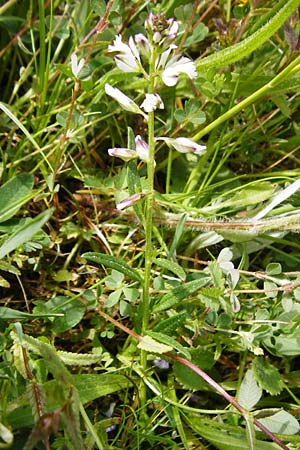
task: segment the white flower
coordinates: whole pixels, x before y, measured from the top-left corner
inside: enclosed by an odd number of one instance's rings
[[[155,68],[157,69],[161,68],[164,69],[166,65],[168,59],[172,50],[174,50],[178,47],[174,44],[170,44],[172,45],[169,45],[168,49],[166,50],[156,59],[155,64]]]
[[[84,67],[85,61],[82,57],[78,63],[78,58],[76,54],[76,53],[73,52],[71,56],[71,69],[73,74],[77,79],[79,73],[82,69]]]
[[[129,38],[129,45],[124,43],[122,40],[121,35],[117,35],[112,45],[108,45],[108,52],[118,52],[114,59],[119,69],[125,72],[141,72],[140,56],[136,46],[132,37]]]
[[[141,108],[143,108],[145,112],[151,112],[157,109],[157,108],[162,109],[164,109],[164,105],[162,100],[160,96],[157,94],[149,94],[147,93],[144,100],[141,105]]]
[[[107,83],[105,85],[105,91],[107,95],[108,95],[114,99],[122,106],[124,110],[138,114],[140,114],[147,118],[147,116],[138,106],[133,100],[126,96],[123,92],[118,89],[113,87]]]
[[[138,156],[136,151],[132,149],[124,148],[112,148],[108,149],[108,154],[111,156],[117,157],[121,159],[126,162],[137,157]]]
[[[162,140],[173,147],[178,151],[181,153],[192,153],[196,154],[201,155],[205,152],[206,148],[206,146],[200,145],[188,138],[183,137],[175,138],[171,138],[164,137],[160,138],[157,138],[157,140]]]
[[[183,57],[179,55],[175,55],[168,61],[162,74],[162,79],[164,83],[168,86],[172,86],[176,85],[178,80],[179,74],[184,73],[191,79],[197,78],[197,73],[195,65],[193,61],[186,57]]]

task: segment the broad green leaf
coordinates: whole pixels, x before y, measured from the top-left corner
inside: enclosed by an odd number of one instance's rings
[[[122,273],[135,281],[142,282],[142,279],[139,273],[135,269],[131,268],[128,264],[117,257],[109,255],[96,252],[88,252],[81,255],[86,259],[93,262],[116,270],[121,273]]]
[[[278,286],[272,281],[267,280],[263,282],[265,283],[263,284],[266,296],[270,298],[276,298],[278,294]]]
[[[239,389],[238,394],[237,400],[239,404],[245,408],[245,409],[250,410],[255,406],[260,399],[263,391],[261,387],[257,383],[254,377],[253,372],[250,368],[246,373]]]
[[[15,215],[19,210],[24,203],[28,202],[33,186],[33,176],[30,174],[20,174],[11,179],[4,184],[0,188],[0,222],[6,221]]]
[[[163,344],[146,335],[147,336],[143,336],[139,342],[138,346],[141,350],[145,350],[152,353],[162,354],[165,353],[172,351],[173,349],[171,346]]]
[[[56,296],[49,300],[45,305],[48,311],[60,312],[63,316],[58,318],[53,321],[52,326],[53,331],[57,333],[61,333],[70,329],[77,325],[83,317],[85,313],[85,307],[78,299],[74,299],[64,296]]]
[[[267,429],[273,433],[278,433],[282,434],[291,435],[298,433],[300,426],[298,420],[293,416],[289,413],[283,410],[281,410],[270,416],[263,418],[259,418],[259,422],[264,425]]]
[[[190,354],[189,350],[178,342],[174,338],[162,333],[151,331],[147,331],[147,334],[151,337],[157,341],[169,346],[174,349],[178,351],[177,352],[182,354],[185,358],[190,359]]]
[[[280,263],[269,263],[266,268],[266,271],[267,275],[278,275],[282,273],[282,267]]]
[[[28,221],[11,236],[8,240],[4,242],[0,248],[0,259],[7,255],[9,253],[16,249],[23,244],[31,239],[41,228],[49,219],[53,213],[53,209],[47,209],[36,217]]]
[[[159,302],[159,303],[154,306],[153,311],[155,313],[174,307],[179,304],[182,300],[186,300],[189,296],[193,294],[198,290],[211,281],[210,277],[204,277],[186,283],[174,289],[169,293],[163,296]]]
[[[258,357],[253,360],[252,368],[254,377],[260,387],[272,395],[278,395],[283,388],[283,384],[279,373],[277,368],[272,365],[263,358],[262,357]]]
[[[186,277],[186,274],[183,268],[176,263],[170,260],[160,258],[156,258],[153,263],[173,273],[179,278],[183,281],[185,281]]]

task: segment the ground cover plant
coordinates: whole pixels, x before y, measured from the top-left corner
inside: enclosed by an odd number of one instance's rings
[[[300,171],[299,166],[300,0],[133,1],[111,0],[56,1],[8,0],[0,5],[0,146],[1,150],[0,223],[0,448],[23,449],[253,449],[300,449],[299,416],[300,273],[299,268]]]

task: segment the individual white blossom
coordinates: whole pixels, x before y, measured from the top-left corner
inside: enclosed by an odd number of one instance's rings
[[[164,137],[160,138],[156,138],[156,140],[161,140],[165,141],[169,146],[170,144],[173,148],[181,153],[192,153],[196,154],[201,155],[205,152],[206,148],[206,146],[201,145],[188,138],[183,137],[175,138],[171,138]]]
[[[71,69],[73,74],[77,79],[78,77],[78,76],[83,67],[84,67],[85,61],[82,57],[78,63],[78,58],[76,54],[76,53],[73,52],[71,56]]]
[[[130,112],[143,115],[146,119],[146,115],[133,100],[128,97],[121,91],[117,88],[112,87],[110,84],[106,83],[105,86],[105,91],[107,95],[108,95],[117,101],[123,108],[124,109]]]
[[[124,43],[122,39],[121,35],[117,35],[112,45],[108,45],[108,52],[117,52],[114,58],[117,65],[119,69],[125,72],[141,72],[141,67],[140,56],[138,50],[132,37],[132,35],[129,39],[128,44]]]
[[[108,150],[108,154],[111,156],[117,157],[127,162],[128,161],[138,157],[137,153],[135,150],[126,148],[111,148],[109,149]]]
[[[173,86],[177,84],[179,76],[179,74],[183,73],[187,75],[191,79],[196,79],[197,75],[196,67],[194,63],[191,59],[179,55],[175,55],[167,62],[162,74],[162,79],[165,85],[169,86]]]
[[[151,112],[159,108],[160,109],[164,109],[164,104],[161,98],[158,94],[148,94],[148,92],[145,96],[145,98],[141,105],[141,108],[143,108],[145,112]]]
[[[146,162],[149,161],[149,147],[147,143],[142,139],[140,135],[138,135],[135,137],[135,141],[136,151],[137,155],[141,160]]]

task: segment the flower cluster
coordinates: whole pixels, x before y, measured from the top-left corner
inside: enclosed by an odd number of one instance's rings
[[[145,73],[141,60],[141,56],[149,59],[152,47],[156,45],[163,49],[158,55],[156,59],[155,66],[156,70],[160,73],[163,83],[168,86],[173,86],[177,84],[180,74],[185,74],[191,79],[196,79],[197,73],[194,62],[188,58],[178,54],[174,54],[177,47],[173,42],[177,35],[178,27],[178,23],[173,19],[166,20],[162,14],[156,16],[151,13],[145,23],[145,28],[152,31],[150,35],[150,40],[141,33],[129,38],[128,44],[124,43],[120,35],[116,36],[113,44],[108,46],[108,52],[116,53],[114,57],[117,67],[124,72],[130,72]]]
[[[153,67],[155,79],[159,77],[166,86],[176,86],[180,74],[185,74],[191,79],[196,78],[197,74],[194,62],[188,58],[174,52],[177,47],[174,43],[178,30],[178,23],[173,19],[166,19],[163,14],[154,15],[151,12],[145,22],[145,28],[148,33],[148,37],[141,33],[129,38],[128,44],[124,43],[120,35],[116,36],[114,41],[108,48],[108,52],[115,53],[114,59],[118,68],[124,72],[142,73],[146,79],[150,79],[144,67],[143,60],[148,61],[154,55]],[[118,89],[107,83],[105,86],[105,93],[116,100],[124,110],[141,115],[147,120],[148,114],[158,109],[164,109],[164,103],[158,93],[146,93],[144,99],[140,106]],[[135,139],[135,149],[125,148],[112,148],[108,150],[109,155],[120,158],[125,162],[137,158],[149,164],[150,158],[148,144],[138,135]],[[155,139],[164,141],[167,145],[182,153],[193,153],[198,155],[202,155],[207,147],[198,144],[192,140],[184,137],[172,138],[162,137]]]

